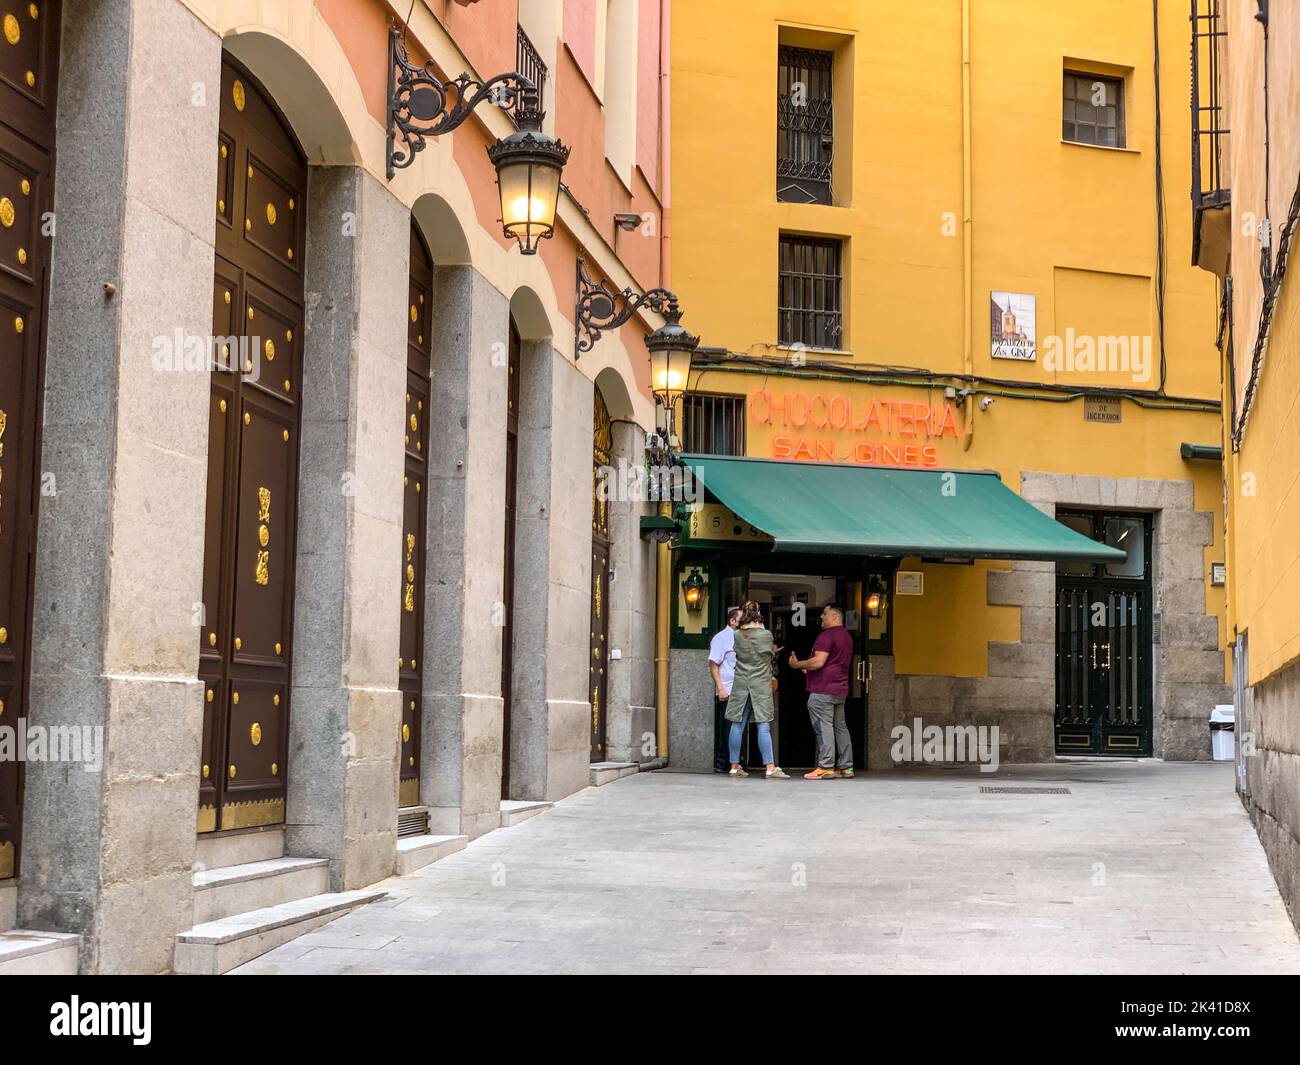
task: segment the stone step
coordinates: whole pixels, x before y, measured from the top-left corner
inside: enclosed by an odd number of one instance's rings
[[[590,764],[590,786],[599,787],[627,776],[636,774],[639,770],[639,764],[627,762],[601,762]]]
[[[0,976],[21,975],[76,975],[78,971],[80,936],[76,934],[25,930],[13,930],[0,934]]]
[[[264,908],[198,925],[176,936],[174,967],[179,974],[220,975],[357,908],[385,897],[385,891],[364,890],[338,893],[328,893]]]
[[[195,862],[197,868],[213,869],[234,866],[278,858],[284,856],[284,827],[279,825],[198,835]]]
[[[510,827],[552,808],[552,803],[541,801],[515,800],[502,800],[500,804],[501,820],[501,827]]]
[[[323,858],[278,858],[195,872],[193,877],[194,895],[194,924],[199,925],[253,910],[257,910],[325,893],[329,888],[329,861]]]
[[[397,844],[395,874],[399,876],[408,875],[451,854],[464,849],[468,842],[468,835],[435,835],[425,834],[421,835],[399,838]]]

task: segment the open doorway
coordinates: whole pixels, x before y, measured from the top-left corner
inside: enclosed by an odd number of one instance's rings
[[[780,651],[776,658],[778,684],[774,699],[773,745],[777,763],[788,769],[807,769],[816,765],[816,740],[808,713],[805,674],[788,666],[791,653],[804,660],[811,656],[813,644],[821,630],[820,616],[823,605],[836,602],[844,611],[846,628],[854,638],[854,656],[850,671],[850,687],[845,716],[853,743],[855,768],[865,769],[866,686],[859,678],[865,674],[865,627],[860,608],[861,582],[833,576],[752,572],[748,573],[748,597],[759,604]],[[752,725],[748,731],[744,756],[747,767],[762,764]]]

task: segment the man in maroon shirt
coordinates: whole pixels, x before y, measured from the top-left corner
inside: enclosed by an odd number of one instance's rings
[[[805,775],[805,779],[818,780],[853,777],[853,757],[852,744],[845,717],[845,703],[849,688],[848,676],[853,654],[853,639],[845,628],[843,609],[834,603],[825,605],[821,614],[822,631],[815,640],[810,658],[801,661],[792,653],[789,659],[790,668],[805,671],[808,708],[818,746],[818,767]]]

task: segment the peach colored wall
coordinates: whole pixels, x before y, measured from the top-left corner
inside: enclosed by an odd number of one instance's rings
[[[484,76],[515,69],[516,52],[517,0],[486,0],[465,6],[450,0],[431,0],[429,6],[479,73]]]
[[[382,124],[386,117],[387,100],[388,26],[392,16],[388,5],[378,0],[316,0],[317,9],[335,34],[358,80],[368,111]]]
[[[576,61],[581,72],[589,84],[594,85],[596,74],[596,3],[605,0],[566,0],[564,6],[563,41]]]
[[[659,96],[661,11],[663,0],[639,0],[638,23],[638,41],[636,163],[652,185],[658,183],[659,135]]]
[[[605,115],[589,79],[594,77],[597,0],[565,0],[563,25],[567,48],[560,48],[555,69],[549,72],[548,108],[555,113],[556,135],[574,149],[563,178],[577,200],[589,211],[590,221],[643,289],[660,285],[661,218],[656,186],[659,179],[659,0],[640,0],[637,109],[639,170],[635,171],[630,195],[607,162],[603,152]],[[387,29],[395,14],[404,19],[410,0],[316,0],[317,8],[337,38],[359,82],[368,112],[382,125],[386,108]],[[481,78],[515,67],[517,0],[485,0],[465,6],[450,0],[430,0],[429,8],[446,29]],[[501,233],[494,171],[485,151],[493,138],[483,123],[473,118],[451,135],[453,159],[467,181],[478,225],[502,248],[512,245]],[[566,314],[571,315],[567,293],[573,290],[577,243],[562,226],[555,238],[541,245],[541,256]],[[633,232],[619,231],[613,222],[614,212],[635,212],[649,220]],[[641,327],[634,322],[626,327],[629,350],[640,350]],[[422,64],[427,57],[413,36],[407,40],[411,61]],[[584,74],[574,56],[581,56],[590,74]],[[462,71],[441,71],[443,76],[454,76]]]

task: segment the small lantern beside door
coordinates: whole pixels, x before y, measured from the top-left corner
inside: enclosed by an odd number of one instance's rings
[[[694,614],[698,613],[703,609],[707,593],[707,583],[699,568],[693,568],[684,579],[682,585],[684,602],[688,611]]]

